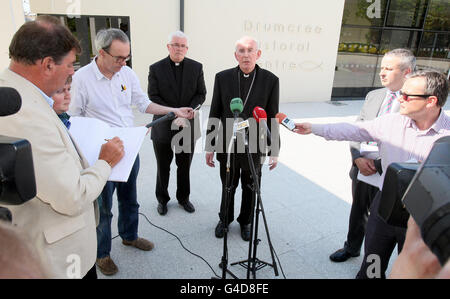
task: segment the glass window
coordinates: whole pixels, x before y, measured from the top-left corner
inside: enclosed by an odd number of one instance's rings
[[[406,48],[410,49],[414,54],[418,46],[420,34],[419,31],[395,30],[387,30],[389,29],[383,31],[382,36],[380,49],[380,53],[383,54],[391,50],[398,48]]]
[[[387,26],[406,27],[418,28],[422,28],[423,20],[426,8],[427,0],[392,0],[390,4],[388,16],[387,21]]]
[[[344,10],[342,23],[349,25],[378,26],[382,26],[384,21],[385,15],[385,11],[387,0],[374,0],[370,2],[366,0],[346,0]]]
[[[417,56],[423,57],[438,58],[445,58],[449,59],[450,57],[449,46],[450,48],[450,34],[438,33],[430,33],[428,32],[424,34]]]
[[[429,10],[426,18],[425,25],[425,30],[435,30],[450,31],[450,5],[449,0],[431,0]]]
[[[380,35],[380,30],[365,28],[354,28],[342,27],[341,34],[334,81],[334,87],[368,87],[372,86],[374,78],[374,72],[378,63],[378,54]]]

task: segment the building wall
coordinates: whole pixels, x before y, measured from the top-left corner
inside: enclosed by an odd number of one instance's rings
[[[30,0],[31,12],[39,14],[52,14],[85,15],[108,16],[130,16],[131,49],[133,58],[133,68],[140,80],[142,88],[146,93],[147,89],[148,68],[150,64],[168,55],[166,46],[169,33],[179,29],[179,0],[120,0],[74,0],[70,1],[56,0]]]
[[[25,22],[25,18],[24,13],[22,0],[4,0],[0,2],[0,28],[2,28],[0,32],[0,69],[3,69],[9,66],[10,59],[9,58],[9,46],[12,38],[14,34],[21,25]]]
[[[280,98],[282,102],[314,101],[329,101],[331,96],[344,2],[343,0],[317,0],[313,1],[301,0],[254,0],[250,1],[232,0],[190,0],[186,2],[185,15],[185,32],[190,36],[190,44],[189,55],[194,58],[204,63],[206,84],[211,97],[214,74],[221,70],[233,67],[237,65],[234,55],[235,41],[244,35],[251,35],[259,40],[262,52],[259,65],[275,73],[280,79]]]
[[[244,35],[254,36],[261,42],[262,56],[258,65],[274,72],[280,79],[281,102],[316,101],[330,101],[337,54],[344,0],[280,0],[276,1],[270,0],[190,0],[185,2],[185,18],[184,31],[189,37],[189,49],[188,56],[203,63],[208,93],[206,103],[210,103],[213,89],[214,77],[217,72],[237,65],[234,55],[235,40]],[[179,28],[180,0],[126,0],[97,0],[93,1],[81,0],[66,1],[44,0],[31,0],[31,12],[36,13],[123,16],[129,16],[132,45],[133,67],[139,77],[143,90],[147,89],[148,66],[167,55],[167,37],[169,33]]]

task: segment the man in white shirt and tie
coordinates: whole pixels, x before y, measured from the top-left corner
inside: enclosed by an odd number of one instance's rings
[[[369,209],[371,204],[378,189],[381,170],[381,161],[378,157],[377,145],[373,142],[368,143],[350,142],[350,149],[352,157],[352,167],[350,171],[350,176],[352,180],[352,191],[353,201],[349,221],[349,228],[346,241],[343,247],[330,255],[330,259],[334,262],[343,262],[349,259],[360,255],[360,249],[364,239]],[[381,62],[380,71],[380,80],[384,88],[377,89],[368,93],[357,121],[367,121],[388,113],[394,113],[399,111],[400,103],[397,99],[408,74],[415,70],[416,60],[411,50],[405,49],[395,49],[385,54]],[[365,182],[370,180],[372,184]]]
[[[134,127],[133,105],[142,113],[161,114],[172,112],[177,116],[189,119],[194,117],[193,108],[174,108],[162,106],[151,102],[148,97],[142,90],[137,76],[132,69],[125,65],[130,58],[130,42],[126,34],[120,30],[111,28],[99,31],[96,38],[96,46],[98,54],[91,63],[78,70],[73,77],[72,92],[72,101],[69,111],[69,115],[91,117],[99,119],[114,127]],[[119,234],[124,245],[133,246],[144,251],[148,251],[155,247],[153,243],[143,238],[138,237],[138,209],[136,181],[139,169],[139,155],[134,164],[127,182],[121,183],[108,181],[101,194],[100,209],[100,221],[97,231],[98,246],[97,251],[97,265],[104,275],[113,275],[119,270],[110,256],[111,245],[112,195],[117,187],[118,209],[119,207],[118,224]]]

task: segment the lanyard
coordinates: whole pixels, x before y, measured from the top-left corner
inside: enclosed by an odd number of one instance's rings
[[[255,67],[254,73],[250,87],[244,102],[243,105],[244,108],[247,102],[251,91],[255,80],[256,74],[256,69]],[[238,71],[238,83],[239,97],[241,97],[240,92],[241,92],[240,87],[240,71]]]

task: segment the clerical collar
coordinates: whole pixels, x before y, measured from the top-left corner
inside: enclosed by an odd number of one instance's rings
[[[245,74],[240,68],[240,72],[245,79],[249,78],[251,75],[255,73],[256,67],[253,71],[248,74]]]
[[[170,59],[169,59],[172,66],[177,67],[182,66],[184,61],[183,59],[181,62],[175,62]]]

